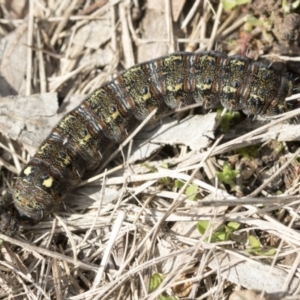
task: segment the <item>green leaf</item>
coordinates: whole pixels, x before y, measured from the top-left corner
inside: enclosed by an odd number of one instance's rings
[[[182,188],[184,186],[185,182],[181,180],[176,179],[174,183],[176,188]]]
[[[237,150],[236,149],[236,153],[240,155],[243,158],[249,158],[258,157],[259,153],[259,146],[248,146],[250,147],[241,148]]]
[[[185,193],[186,197],[190,200],[195,200],[198,193],[198,186],[195,184],[189,184],[185,191]],[[182,188],[186,182],[181,180],[175,180],[174,184],[176,188]]]
[[[234,119],[236,119],[240,118],[240,113],[237,111],[228,111],[223,115],[222,120],[220,124],[221,128],[222,128],[223,132],[227,133],[229,130],[231,121]],[[216,120],[219,120],[223,111],[223,109],[218,109],[217,112]]]
[[[149,292],[152,292],[156,290],[162,282],[163,282],[164,278],[161,274],[157,273],[154,273],[151,277],[149,287]]]
[[[169,165],[166,163],[162,163],[160,166],[160,167],[165,169],[169,169]]]
[[[227,226],[223,225],[219,227],[216,231],[212,233],[211,237],[209,242],[216,242],[229,241],[231,232],[239,228],[240,224],[236,222],[229,222]],[[211,225],[210,221],[206,220],[202,220],[197,222],[197,230],[201,233],[199,234],[204,235],[207,231],[207,230],[211,229]]]
[[[248,239],[249,243],[252,248],[256,248],[260,247],[261,249],[261,245],[258,239],[255,237],[251,235],[250,235]]]
[[[231,184],[235,183],[233,181],[239,173],[238,171],[234,170],[232,170],[229,164],[225,162],[223,167],[223,171],[221,172],[217,172],[217,176],[220,181],[225,183],[227,184]]]
[[[229,222],[226,226],[229,232],[231,232],[240,228],[241,224],[237,222]]]
[[[239,5],[241,5],[249,3],[252,0],[222,0],[222,3],[225,10],[229,10],[234,8],[235,7]]]
[[[214,233],[213,233],[212,237],[211,242],[219,242],[228,241],[229,237],[229,235],[225,230],[223,231],[218,231]]]
[[[262,26],[263,23],[261,22],[263,21],[251,15],[250,14],[247,18],[246,23],[254,27]]]
[[[198,193],[198,186],[195,184],[190,184],[187,188],[185,192],[185,194],[189,200],[195,200]]]
[[[171,181],[170,177],[164,177],[160,179],[159,182],[165,185],[169,185],[171,182]],[[154,167],[153,167],[146,163],[141,164],[152,172],[154,173],[158,172],[158,169]],[[169,167],[167,163],[163,163],[160,167],[166,169],[170,168]]]
[[[246,249],[247,252],[255,255],[262,255],[260,254],[261,252],[261,247],[253,247]]]
[[[273,21],[267,18],[262,20],[263,26],[263,28],[266,30],[264,31],[270,32],[272,29],[274,24]]]
[[[265,249],[265,247],[262,249],[263,255],[267,256],[271,256],[275,255],[275,254],[277,250],[278,249],[276,249],[272,247],[266,247]]]
[[[278,142],[276,145],[275,151],[277,155],[278,154],[284,149],[284,146],[282,142]]]
[[[274,256],[276,252],[278,250],[272,247],[252,247],[254,248],[249,248],[248,247],[247,252],[250,253],[254,255],[265,256]]]
[[[163,177],[158,181],[161,183],[165,185],[169,185],[171,182],[171,178],[169,177]]]
[[[262,247],[258,239],[255,237],[251,235],[250,235],[248,239],[249,243],[251,247],[246,250],[249,254],[250,253],[254,255],[265,256],[272,256],[276,253],[276,249],[272,247]]]
[[[199,234],[204,235],[209,228],[210,228],[210,224],[208,220],[200,220],[202,221],[198,221],[197,224],[197,230],[201,233]]]
[[[223,225],[216,231],[213,233],[212,234],[209,242],[218,242],[227,241],[229,240],[231,231],[235,230],[233,227],[236,228],[241,225],[235,222],[229,222],[234,224],[233,225],[232,230],[230,227],[228,229],[227,226]],[[197,230],[201,233],[199,234],[204,235],[207,231],[207,230],[211,229],[211,226],[210,221],[206,220],[202,220],[197,222]]]
[[[172,181],[170,177],[163,177],[159,180],[162,184],[167,185],[169,185],[171,182]],[[164,169],[169,169],[169,165],[166,163],[164,163],[159,166]]]
[[[157,168],[153,167],[146,163],[143,163],[142,166],[146,167],[148,169],[152,172],[155,173],[153,172],[157,172]]]

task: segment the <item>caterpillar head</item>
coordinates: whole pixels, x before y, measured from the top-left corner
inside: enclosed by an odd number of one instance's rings
[[[58,206],[60,205],[61,201],[62,194],[57,192],[55,188],[53,188],[53,182],[50,177],[47,179],[40,178],[39,176],[33,176],[33,178],[39,177],[37,182],[37,180],[33,180],[29,173],[25,177],[24,174],[17,178],[16,184],[13,190],[13,198],[14,204],[18,211],[21,217],[26,217],[35,220],[39,220],[43,218],[45,214],[50,213]],[[24,169],[23,173],[27,170],[30,166]]]

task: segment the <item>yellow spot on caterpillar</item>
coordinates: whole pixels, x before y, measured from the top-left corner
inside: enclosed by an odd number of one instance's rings
[[[66,156],[66,158],[61,162],[64,164],[61,164],[62,166],[65,165],[66,166],[70,164],[71,163],[71,159],[70,156]]]
[[[229,86],[224,86],[223,91],[223,92],[228,93],[235,93],[237,89],[233,87]]]
[[[172,84],[167,86],[167,90],[169,91],[173,91],[174,92],[182,90],[183,86],[183,83],[178,83],[180,84],[172,85]]]
[[[72,115],[67,115],[63,120],[63,122],[66,122],[71,119],[74,118]]]
[[[175,91],[181,90],[183,86],[183,84],[179,84],[175,85]]]
[[[92,138],[90,134],[87,134],[84,138],[80,139],[79,138],[79,143],[80,145],[84,145],[87,144],[88,141]]]
[[[111,116],[114,120],[117,119],[118,116],[120,115],[118,111],[116,111],[116,112],[111,115]]]
[[[245,61],[235,60],[231,62],[235,65],[240,65],[238,66],[245,65],[245,62],[243,62]]]
[[[101,92],[101,90],[98,90],[94,91],[94,93],[90,96],[94,96],[97,97]]]
[[[40,148],[38,152],[39,154],[43,154],[44,152],[47,148],[49,144],[48,143],[44,143],[46,144],[43,144]]]
[[[170,56],[166,58],[165,57],[165,62],[169,62],[170,61],[171,62],[176,60],[180,60],[181,61],[182,60],[182,56],[174,55],[172,55]]]
[[[258,99],[262,102],[264,102],[264,99],[261,97],[255,94],[251,93],[250,92],[250,97],[256,99]]]
[[[32,170],[32,168],[33,167],[29,166],[28,167],[24,169],[23,173],[27,176],[31,174]]]
[[[131,76],[136,77],[134,76],[138,74],[135,73],[137,73],[142,70],[141,69],[140,67],[134,67],[126,71],[126,76],[131,77]]]
[[[201,90],[210,90],[211,88],[211,84],[204,84],[200,83],[202,84],[197,85],[197,89],[198,88]]]
[[[67,115],[60,123],[60,127],[63,128],[68,127],[67,125],[70,120],[74,118],[72,115]]]
[[[207,56],[203,57],[203,60],[207,59],[209,61],[215,61],[215,58],[211,56],[209,56],[205,57]]]
[[[42,182],[42,185],[48,188],[50,188],[52,186],[53,182],[53,177],[50,176],[50,177]]]
[[[151,99],[151,93],[149,92],[141,97],[144,99],[142,100],[147,101],[149,99]]]

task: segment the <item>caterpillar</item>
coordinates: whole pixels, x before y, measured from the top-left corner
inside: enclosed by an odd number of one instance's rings
[[[191,53],[179,52],[140,64],[132,67],[108,83],[97,89],[76,108],[64,117],[53,130],[18,176],[12,192],[14,206],[21,217],[38,220],[61,205],[64,197],[69,191],[78,185],[84,172],[98,167],[101,161],[103,152],[109,143],[121,143],[152,110],[157,108],[157,115],[163,114],[175,108],[185,106],[196,102],[201,104],[208,109],[213,108],[220,104],[229,110],[242,110],[249,115],[271,116],[286,112],[289,108],[284,99],[293,94],[299,86],[290,74],[277,72],[271,67],[242,56],[228,56],[222,52],[210,51],[204,51],[199,53]],[[5,224],[1,226],[3,231],[9,227],[9,218],[3,218]],[[14,230],[16,224],[12,222]]]

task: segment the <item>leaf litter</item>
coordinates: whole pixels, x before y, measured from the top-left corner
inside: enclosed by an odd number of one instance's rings
[[[199,108],[192,108],[192,114],[182,112],[167,117],[160,123],[146,127],[124,146],[108,149],[100,169],[84,178],[83,184],[67,196],[64,207],[35,226],[24,224],[22,231],[16,238],[2,236],[0,298],[53,299],[230,299],[242,294],[246,299],[297,297],[300,236],[298,232],[299,222],[299,135],[298,124],[285,121],[297,117],[299,109],[275,120],[252,120],[244,116],[230,121],[228,131],[218,126],[222,121],[215,121],[215,114],[204,112]],[[234,1],[234,8],[226,12],[218,1],[140,1],[58,1],[6,1],[1,3],[0,31],[1,39],[0,114],[1,196],[6,197],[14,183],[14,177],[61,117],[73,108],[88,94],[132,65],[178,50],[194,51],[213,48],[232,54],[245,54],[256,59],[262,56],[278,59],[288,57],[296,64],[299,51],[296,32],[297,6],[293,3],[292,11],[269,1]],[[280,19],[272,20],[269,6],[280,12]],[[250,236],[260,243],[255,252],[251,251]],[[197,228],[200,221],[208,225],[201,235]],[[278,23],[295,27],[278,32]],[[232,174],[229,184],[221,179]],[[276,249],[275,255],[267,255],[270,248]],[[239,225],[229,230],[229,221]],[[292,65],[288,62],[280,66],[287,69]],[[288,36],[284,32],[296,33]]]

